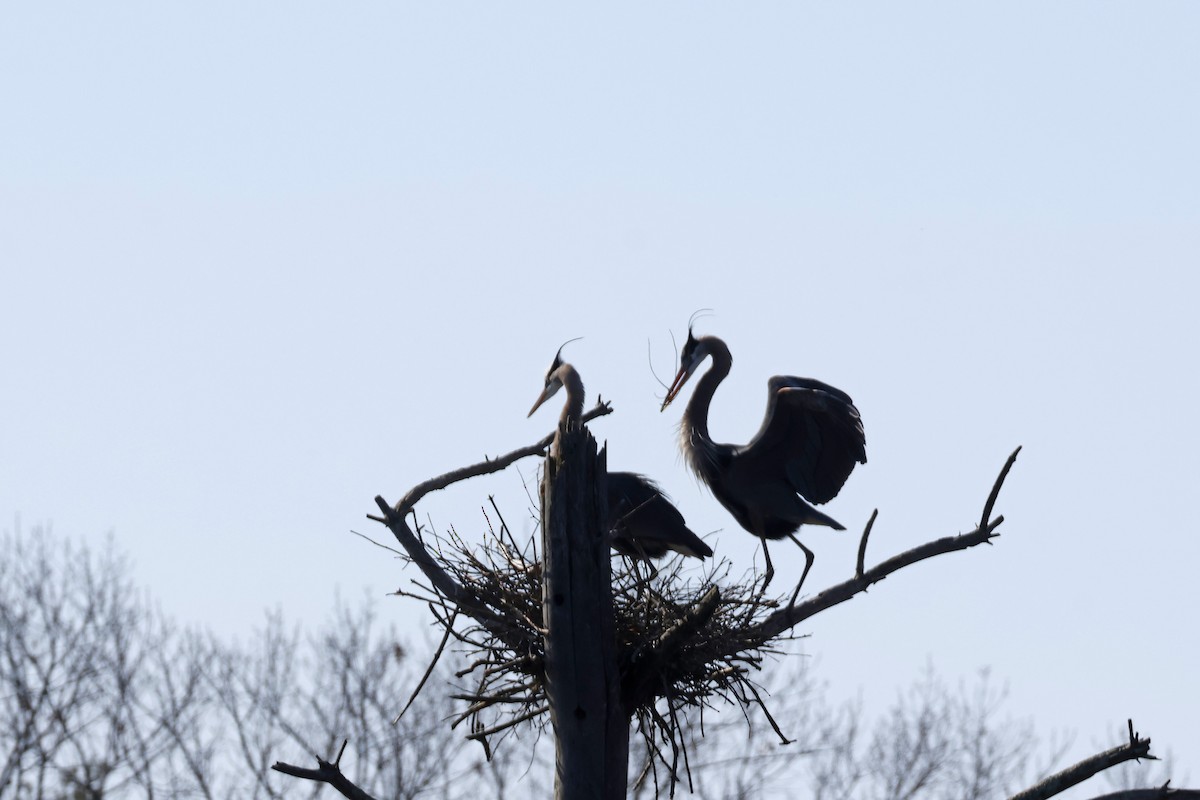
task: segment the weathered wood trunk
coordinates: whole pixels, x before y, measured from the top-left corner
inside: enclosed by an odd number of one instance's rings
[[[629,717],[622,711],[613,619],[610,554],[602,522],[607,513],[606,459],[585,427],[572,425],[569,430],[561,429],[547,461],[542,491],[543,572],[543,618],[547,631],[545,640],[547,692],[556,745],[555,797],[559,800],[594,798],[613,800],[625,797],[628,765]]]

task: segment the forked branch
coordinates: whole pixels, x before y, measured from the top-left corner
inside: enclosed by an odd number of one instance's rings
[[[1010,800],[1042,800],[1054,796],[1102,771],[1126,761],[1141,759],[1156,759],[1150,752],[1150,738],[1141,738],[1134,729],[1131,718],[1128,722],[1129,742],[1087,758],[1068,768],[1045,779],[1034,786],[1010,798]],[[1162,789],[1149,791],[1170,791],[1166,785]]]
[[[983,522],[974,531],[956,536],[950,536],[926,543],[894,556],[868,570],[863,568],[867,540],[876,518],[873,513],[860,541],[856,573],[853,578],[831,587],[804,602],[779,609],[760,622],[747,628],[741,646],[746,647],[759,646],[818,613],[848,600],[897,571],[918,562],[943,554],[967,549],[990,541],[999,535],[994,531],[1004,520],[1002,515],[991,520],[990,515],[1002,485],[1021,448],[1019,446],[1009,457],[997,478],[984,506]]]
[[[344,776],[340,769],[340,759],[345,750],[348,740],[344,740],[341,750],[333,763],[328,762],[317,756],[318,769],[303,768],[281,762],[277,762],[272,765],[273,770],[295,777],[329,784],[345,797],[351,800],[376,800],[373,796],[364,791]]]

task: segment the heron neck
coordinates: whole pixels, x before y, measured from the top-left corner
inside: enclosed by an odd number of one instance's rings
[[[693,435],[706,440],[711,440],[708,428],[707,419],[712,398],[717,387],[730,372],[732,360],[728,349],[721,340],[713,338],[708,344],[713,364],[700,378],[686,409],[685,424]]]
[[[585,396],[584,386],[577,371],[569,365],[565,365],[561,377],[567,398],[560,419],[561,424],[571,420],[582,421]]]

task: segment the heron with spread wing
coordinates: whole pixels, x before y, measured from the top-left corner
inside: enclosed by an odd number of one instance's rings
[[[860,414],[847,393],[815,379],[776,375],[769,380],[766,415],[756,436],[745,446],[714,442],[708,431],[708,412],[715,389],[729,373],[733,362],[727,344],[715,336],[694,337],[691,327],[680,355],[680,367],[660,408],[664,411],[707,357],[713,364],[701,376],[680,422],[681,446],[689,466],[744,529],[763,539],[766,573],[764,588],[774,574],[766,541],[789,538],[804,551],[807,563],[792,599],[793,604],[813,562],[815,554],[794,535],[801,525],[822,525],[844,531],[844,526],[812,506],[833,500],[857,463],[866,463],[865,436]]]

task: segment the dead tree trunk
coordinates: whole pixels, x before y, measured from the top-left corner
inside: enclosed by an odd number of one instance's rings
[[[629,717],[622,709],[614,625],[609,548],[602,523],[607,514],[606,457],[585,427],[575,425],[560,430],[547,461],[542,489],[543,575],[546,692],[556,744],[555,798],[559,800],[594,798],[613,800],[625,797],[628,762]]]

